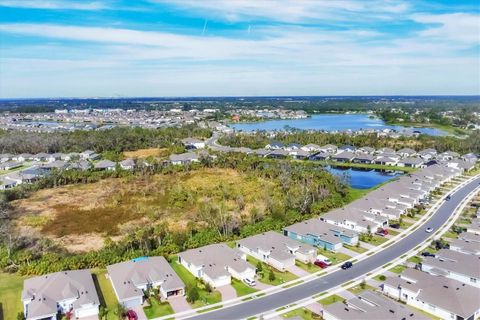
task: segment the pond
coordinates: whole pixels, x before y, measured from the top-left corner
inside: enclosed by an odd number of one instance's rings
[[[376,186],[380,184],[393,179],[402,175],[402,172],[398,171],[369,169],[351,168],[330,166],[326,166],[325,169],[334,175],[339,177],[347,183],[350,187],[357,189],[368,189]]]
[[[367,114],[321,114],[319,115],[314,115],[308,118],[302,119],[289,119],[283,120],[279,119],[250,123],[236,123],[229,125],[236,130],[249,131],[266,130],[264,131],[284,130],[289,127],[304,130],[323,130],[328,131],[345,130],[350,129],[354,131],[362,129],[375,129],[379,130],[386,129],[393,129],[400,132],[405,130],[416,131],[426,134],[436,136],[448,134],[446,132],[435,128],[417,128],[387,125],[382,119],[371,117]]]

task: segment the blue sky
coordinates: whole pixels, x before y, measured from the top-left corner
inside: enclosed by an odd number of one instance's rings
[[[375,95],[480,94],[480,2],[467,0],[410,1],[342,0],[119,0],[0,0],[0,98],[49,97],[198,96],[319,95]]]

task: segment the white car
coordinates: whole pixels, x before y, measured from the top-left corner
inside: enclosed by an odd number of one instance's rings
[[[429,227],[428,226],[425,230],[425,232],[430,233],[433,231],[433,228]]]
[[[330,259],[329,258],[322,255],[317,255],[316,260],[317,261],[321,261],[325,263],[326,265],[330,266],[332,263]]]
[[[243,281],[248,285],[252,287],[256,285],[256,284],[255,280],[249,279],[250,278],[245,278]]]

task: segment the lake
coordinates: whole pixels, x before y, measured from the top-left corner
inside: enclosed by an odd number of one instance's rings
[[[353,188],[360,189],[368,189],[376,186],[380,184],[393,179],[402,175],[402,172],[396,171],[387,171],[370,169],[348,168],[342,167],[326,166],[325,169],[334,175],[346,180],[347,184]]]
[[[288,127],[304,130],[323,130],[327,131],[344,130],[349,129],[355,131],[362,129],[375,129],[379,130],[386,129],[393,129],[397,131],[410,130],[414,130],[426,134],[436,136],[447,135],[447,132],[434,128],[414,128],[408,127],[387,125],[384,121],[378,118],[370,118],[368,114],[321,114],[319,115],[314,115],[308,118],[302,119],[289,119],[283,120],[279,119],[250,123],[236,123],[228,125],[236,130],[247,131],[255,131],[264,130],[266,131],[283,130]]]

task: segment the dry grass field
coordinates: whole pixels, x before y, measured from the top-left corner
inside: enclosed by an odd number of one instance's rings
[[[146,149],[141,149],[133,151],[128,151],[122,152],[126,159],[127,158],[142,158],[155,157],[159,157],[164,156],[168,154],[168,150],[164,148],[150,148]]]
[[[181,172],[168,175],[157,175],[145,178],[137,177],[121,179],[107,179],[93,184],[75,185],[38,191],[26,199],[18,200],[12,203],[17,215],[16,225],[19,232],[34,233],[49,237],[72,251],[83,251],[97,249],[103,246],[104,238],[108,236],[114,239],[121,237],[122,231],[136,224],[148,224],[166,221],[172,226],[183,228],[188,221],[196,221],[200,224],[198,212],[201,205],[205,203],[213,204],[223,202],[227,209],[241,216],[248,215],[252,206],[263,209],[267,197],[278,190],[275,182],[243,174],[231,169],[202,169],[188,173]]]

